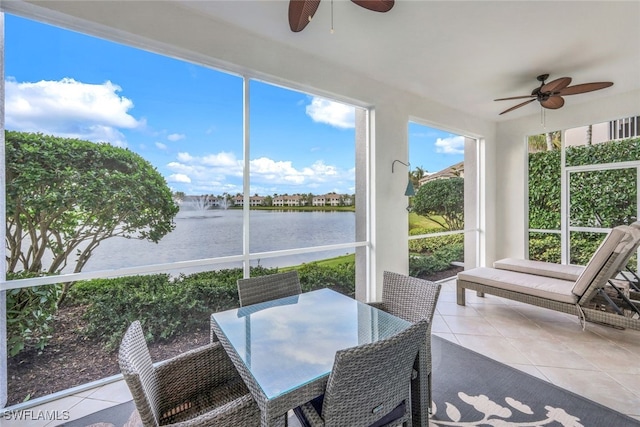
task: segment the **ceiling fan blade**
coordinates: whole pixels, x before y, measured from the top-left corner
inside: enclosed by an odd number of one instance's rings
[[[310,21],[319,6],[320,0],[290,0],[289,5],[288,18],[291,31],[296,32],[302,31]]]
[[[545,84],[538,90],[542,93],[550,93],[554,94],[560,91],[570,85],[572,79],[568,77],[563,77],[558,79],[557,79]]]
[[[611,82],[595,82],[591,83],[581,84],[567,87],[561,90],[557,95],[570,95],[583,93],[598,90],[612,86],[614,84]]]
[[[494,101],[513,100],[517,99],[534,98],[537,96],[535,95],[526,95],[522,96],[519,96],[503,98],[495,99]]]
[[[536,100],[535,98],[534,98],[514,106],[500,113],[500,115],[501,115],[514,110],[530,103]]]
[[[549,109],[556,109],[561,108],[564,104],[565,103],[564,99],[560,96],[552,96],[547,99],[542,101],[541,100],[541,105],[546,108]]]
[[[372,11],[381,12],[387,12],[393,8],[395,0],[350,0],[354,3],[362,7]]]

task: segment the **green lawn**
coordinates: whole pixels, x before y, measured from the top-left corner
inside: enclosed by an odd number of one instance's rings
[[[323,267],[334,267],[341,264],[348,263],[355,263],[355,253],[353,254],[346,254],[341,256],[330,258],[325,259],[317,261],[313,261],[307,264],[311,264]],[[286,271],[299,269],[300,265],[296,266],[284,267],[279,268],[280,271]]]
[[[423,216],[418,215],[414,212],[409,212],[409,231],[419,228],[428,228],[432,229],[436,228],[441,228],[441,226],[435,222]]]

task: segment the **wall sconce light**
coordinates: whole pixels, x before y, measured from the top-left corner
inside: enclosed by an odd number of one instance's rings
[[[415,196],[415,190],[413,186],[413,184],[410,177],[408,179],[408,183],[405,192],[405,196],[409,197],[414,196]],[[410,166],[410,163],[405,163],[399,160],[394,160],[392,164],[392,173],[394,173],[394,167],[396,162],[398,162],[408,167]],[[407,209],[409,212],[411,209],[410,205]]]

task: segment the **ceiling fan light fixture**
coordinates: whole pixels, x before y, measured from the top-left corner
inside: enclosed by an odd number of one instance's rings
[[[290,0],[289,5],[288,18],[291,31],[296,32],[302,31],[311,20],[319,5],[320,0]],[[396,0],[352,0],[352,2],[368,10],[379,12],[386,12],[392,9]],[[333,0],[332,1],[331,21],[332,19],[331,31],[333,34]]]
[[[519,96],[495,99],[495,101],[522,99],[530,99],[499,113],[501,115],[514,110],[537,100],[541,106],[547,109],[558,109],[565,105],[565,101],[562,96],[578,94],[597,90],[612,86],[613,82],[596,82],[569,86],[572,80],[570,77],[565,77],[559,78],[547,83],[544,81],[549,77],[548,73],[537,76],[537,80],[541,82],[540,86],[533,90],[530,95]]]

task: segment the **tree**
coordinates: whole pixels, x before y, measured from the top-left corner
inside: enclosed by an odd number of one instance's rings
[[[459,230],[463,229],[464,223],[464,179],[460,177],[450,177],[452,178],[437,179],[424,183],[418,190],[417,194],[413,197],[413,209],[415,213],[426,217],[448,230]]]
[[[554,131],[542,134],[529,136],[528,138],[529,152],[546,151],[551,151],[560,149],[561,145],[561,131]]]
[[[102,241],[114,237],[145,239],[156,243],[175,228],[173,219],[179,210],[163,177],[149,162],[129,150],[105,144],[33,133],[6,131],[5,135],[6,155],[6,193],[7,204],[6,217],[7,271],[46,274],[60,273],[68,264],[73,265],[73,272],[80,272]]]
[[[413,171],[409,171],[409,177],[412,182],[412,183],[415,188],[419,187],[419,183],[422,178],[424,177],[427,172],[424,168],[420,167],[415,167],[417,168]]]

